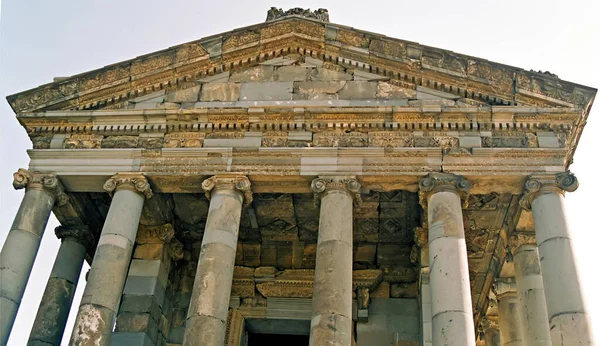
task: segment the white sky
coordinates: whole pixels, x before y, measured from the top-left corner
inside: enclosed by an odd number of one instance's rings
[[[563,79],[594,87],[600,86],[600,50],[598,38],[600,34],[600,2],[595,0],[538,0],[390,1],[362,2],[304,1],[204,1],[108,0],[64,1],[5,0],[1,4],[0,35],[0,96],[5,96],[50,82],[53,77],[73,75],[182,43],[264,21],[269,6],[282,7],[327,8],[333,22],[482,58],[527,69],[550,71]],[[596,325],[596,338],[600,343],[600,296],[593,291],[598,282],[597,256],[600,240],[600,231],[592,216],[596,213],[600,188],[595,173],[598,157],[594,142],[600,135],[600,104],[592,111],[571,168],[580,180],[580,190],[567,196],[567,206],[589,310]],[[12,173],[29,165],[26,150],[31,144],[6,101],[2,99],[0,105],[0,241],[2,246],[24,192],[12,189]],[[8,345],[25,345],[59,244],[53,233],[57,222],[52,216],[47,229]],[[72,326],[72,317],[62,343],[66,345]],[[81,280],[74,306],[75,310],[84,284]]]

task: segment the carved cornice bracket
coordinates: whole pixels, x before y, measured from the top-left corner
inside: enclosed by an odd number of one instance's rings
[[[524,188],[524,192],[520,202],[521,207],[527,210],[531,210],[531,202],[539,196],[550,193],[555,193],[564,194],[564,192],[573,192],[578,188],[579,184],[577,179],[574,174],[569,171],[550,175],[532,175],[526,182]]]
[[[322,197],[330,191],[338,190],[339,191],[343,191],[349,194],[353,199],[354,203],[354,207],[361,207],[362,201],[360,194],[360,184],[354,177],[320,177],[313,180],[311,184],[311,187],[314,193],[315,205],[318,206]]]
[[[38,172],[31,172],[24,169],[20,169],[13,174],[13,187],[18,190],[23,188],[30,189],[41,189],[51,194],[55,199],[56,205],[60,207],[68,203],[68,197],[64,191],[64,187],[57,176],[55,174]]]
[[[87,226],[83,225],[77,225],[75,226],[59,226],[55,228],[55,234],[59,239],[63,240],[68,238],[72,239],[81,244],[88,250],[96,243],[94,237]]]
[[[239,191],[242,195],[244,200],[243,204],[245,208],[250,205],[253,199],[252,195],[251,184],[249,180],[246,176],[240,175],[227,176],[225,175],[216,175],[205,179],[202,183],[202,189],[204,190],[206,198],[210,200],[213,192],[221,189],[233,191]]]
[[[461,199],[464,208],[467,207],[469,191],[472,185],[463,177],[458,175],[445,173],[429,173],[427,176],[420,180],[419,185],[419,201],[424,210],[427,206],[427,201],[429,196],[435,193],[446,191],[457,193]]]
[[[111,196],[117,191],[121,189],[129,190],[140,194],[144,196],[148,199],[152,197],[152,191],[147,179],[141,174],[133,173],[134,174],[126,173],[121,173],[113,176],[106,181],[103,186],[104,190],[108,192]]]

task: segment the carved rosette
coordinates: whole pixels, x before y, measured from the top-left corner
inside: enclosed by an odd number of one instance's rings
[[[213,192],[222,189],[235,191],[239,191],[243,195],[244,201],[244,207],[248,206],[252,203],[253,197],[252,198],[251,184],[249,180],[246,176],[212,176],[212,177],[205,179],[202,184],[202,187],[205,192],[206,197],[209,201]]]
[[[140,194],[144,196],[148,199],[152,197],[152,191],[150,186],[146,178],[141,174],[126,174],[118,174],[113,176],[106,181],[103,186],[104,190],[108,192],[111,196],[120,189],[126,189]]]
[[[321,199],[328,191],[337,190],[349,193],[353,199],[355,207],[361,207],[362,201],[360,194],[360,183],[354,178],[322,177],[312,180],[311,187],[314,193],[315,205],[319,205]]]
[[[95,241],[94,237],[88,227],[84,225],[77,225],[73,226],[59,226],[55,228],[55,234],[59,239],[63,240],[67,239],[72,239],[81,244],[87,249],[89,249],[94,245]]]
[[[56,205],[60,207],[68,203],[68,197],[64,191],[64,187],[58,178],[55,174],[36,172],[31,172],[24,169],[20,169],[13,174],[13,187],[18,190],[23,188],[30,189],[42,189],[54,196]]]
[[[531,175],[525,184],[523,197],[520,199],[520,206],[526,210],[531,210],[531,202],[540,195],[551,193],[555,193],[564,194],[564,192],[573,192],[578,188],[579,184],[577,179],[573,173],[567,171],[553,175]]]
[[[464,177],[457,175],[445,173],[430,173],[419,182],[419,201],[422,207],[426,209],[428,197],[433,194],[439,192],[448,191],[457,193],[460,197],[463,204],[463,208],[467,207],[469,191],[471,186],[469,182]]]

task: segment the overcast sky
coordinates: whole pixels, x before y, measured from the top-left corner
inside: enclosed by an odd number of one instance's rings
[[[565,1],[542,0],[384,1],[339,2],[241,1],[161,1],[151,0],[119,1],[113,0],[55,1],[5,0],[1,2],[0,36],[0,224],[0,247],[4,241],[24,192],[12,189],[12,173],[21,167],[28,168],[27,150],[32,145],[3,97],[52,81],[53,77],[69,76],[210,35],[257,23],[263,22],[270,6],[283,7],[328,8],[332,22],[528,69],[551,71],[563,79],[594,87],[600,86],[600,20],[600,0],[573,0]],[[600,104],[592,111],[571,168],[581,181],[579,190],[567,196],[567,209],[590,311],[596,326],[596,338],[600,343],[600,295],[594,291],[599,281],[597,265],[600,239],[600,230],[594,216],[598,211],[600,189],[596,171],[598,156],[596,139],[600,137]],[[8,345],[25,345],[59,244],[52,231],[57,223],[53,217],[49,223]],[[71,318],[63,342],[66,346],[73,322]],[[80,295],[85,281],[80,281],[76,301]]]

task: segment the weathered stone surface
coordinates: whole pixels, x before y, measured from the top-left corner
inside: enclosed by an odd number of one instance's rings
[[[352,75],[340,71],[336,71],[321,67],[314,69],[309,78],[314,81],[349,81],[353,79]]]
[[[378,82],[377,85],[376,97],[382,99],[397,99],[395,98],[405,99],[416,98],[416,91],[411,89],[404,88],[385,82]]]
[[[168,93],[166,97],[166,102],[172,102],[176,103],[185,102],[196,102],[198,99],[198,94],[200,90],[200,85],[196,85],[198,86],[193,86],[183,89],[176,90]]]
[[[288,66],[278,67],[275,71],[275,75],[274,79],[281,82],[296,81],[307,81],[309,74],[312,69],[300,66],[291,65],[293,66]]]
[[[270,66],[259,65],[259,66],[254,67],[246,70],[233,72],[229,78],[229,82],[263,82],[274,81],[274,67]]]
[[[390,288],[390,296],[393,298],[416,298],[418,294],[419,289],[417,283],[411,283],[409,284],[392,284]]]
[[[293,82],[268,82],[252,83],[242,83],[240,93],[240,100],[250,101],[257,100],[276,100],[280,101],[292,99],[293,86]]]
[[[234,82],[224,83],[213,82],[211,83],[206,83],[202,85],[202,89],[200,93],[200,101],[206,102],[209,101],[236,101],[240,98],[240,93],[241,83],[232,83]]]
[[[376,94],[377,90],[377,82],[359,81],[348,81],[345,85],[339,92],[339,99],[375,99]]]
[[[294,93],[303,96],[307,99],[315,99],[319,100],[331,98],[337,98],[337,94],[345,85],[346,81],[314,81],[310,82],[298,82],[294,84],[295,88]]]

